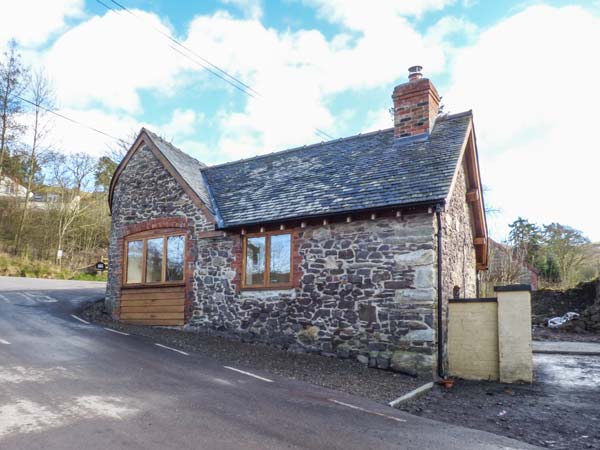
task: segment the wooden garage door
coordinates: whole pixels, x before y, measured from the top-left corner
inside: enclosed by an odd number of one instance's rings
[[[124,322],[133,324],[154,325],[184,325],[185,286],[170,286],[168,287],[139,287],[127,289],[122,289],[121,294],[120,319]]]

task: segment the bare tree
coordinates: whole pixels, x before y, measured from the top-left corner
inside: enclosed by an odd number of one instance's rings
[[[121,139],[114,144],[108,147],[108,151],[104,154],[118,165],[122,160],[131,147],[135,141],[139,133],[138,131],[132,130],[125,139]]]
[[[17,139],[20,134],[24,131],[24,127],[15,120],[16,116],[23,111],[23,101],[19,98],[26,88],[29,80],[28,70],[22,64],[17,49],[17,42],[13,40],[9,42],[8,50],[4,54],[4,60],[0,62],[0,177],[2,176],[3,168],[5,162],[5,158],[8,154],[8,145]]]
[[[56,262],[60,264],[62,258],[58,255],[63,251],[66,237],[72,226],[78,218],[82,217],[93,204],[92,202],[84,203],[81,198],[87,194],[84,189],[88,186],[96,166],[96,159],[84,153],[80,153],[69,155],[53,152],[50,157],[48,163],[55,192],[55,199],[49,203],[48,208],[53,210],[56,217],[56,232],[57,236],[56,247]]]
[[[70,175],[75,193],[76,196],[80,196],[82,191],[86,189],[90,181],[90,178],[96,168],[97,160],[88,154],[82,152],[70,155],[66,159],[66,169]]]
[[[33,121],[31,131],[31,137],[32,141],[27,156],[27,171],[26,190],[23,208],[20,220],[15,237],[15,253],[19,253],[24,228],[27,217],[35,174],[38,170],[36,166],[42,150],[43,141],[50,129],[51,123],[47,116],[47,110],[54,108],[54,93],[49,81],[41,71],[34,73],[30,89],[30,94],[33,105]]]
[[[488,270],[481,272],[481,291],[483,296],[493,295],[493,287],[499,285],[515,284],[520,282],[529,269],[526,262],[526,254],[523,248],[514,247],[506,244],[501,244],[491,240],[490,241],[488,258],[489,264]]]

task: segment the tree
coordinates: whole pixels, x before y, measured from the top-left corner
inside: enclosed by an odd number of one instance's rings
[[[95,171],[95,182],[96,190],[102,192],[108,192],[110,185],[111,180],[114,173],[118,165],[114,160],[107,156],[102,156],[98,161]]]
[[[77,219],[81,217],[92,207],[93,203],[81,201],[85,194],[84,189],[88,184],[96,166],[96,161],[90,156],[84,153],[80,153],[69,155],[53,152],[49,160],[49,167],[55,196],[55,200],[49,203],[48,209],[55,217],[57,238],[56,243],[56,262],[61,264],[61,259],[58,255],[59,251],[63,251],[67,234]]]
[[[66,169],[70,176],[76,196],[80,196],[82,191],[87,188],[90,180],[90,177],[97,165],[96,159],[86,153],[80,152],[68,156],[66,159]]]
[[[105,155],[113,161],[118,165],[123,159],[137,138],[139,133],[133,129],[125,139],[119,139],[115,145],[110,145],[107,152]]]
[[[585,260],[586,255],[585,251],[586,247],[590,242],[581,232],[571,227],[555,223],[543,226],[543,238],[545,246],[545,252],[547,259],[551,262],[547,269],[550,270],[553,265],[557,266],[560,276],[560,280],[564,285],[570,286],[576,283],[576,273],[581,267]]]
[[[49,131],[51,122],[47,118],[47,110],[51,110],[54,106],[54,96],[52,88],[48,80],[41,71],[34,74],[30,89],[30,95],[32,100],[33,106],[32,132],[31,137],[32,141],[27,154],[27,172],[26,191],[22,213],[15,237],[15,253],[20,253],[20,245],[27,217],[34,179],[38,168],[37,162],[41,154],[43,142]]]
[[[14,143],[24,131],[24,127],[17,122],[16,116],[23,111],[23,101],[19,98],[25,90],[28,84],[29,76],[28,71],[22,64],[20,55],[17,51],[17,41],[11,40],[3,59],[0,63],[0,175],[1,177],[9,155],[9,148],[10,144]]]
[[[509,225],[510,230],[508,242],[512,246],[518,257],[523,259],[530,264],[537,267],[542,238],[542,234],[540,228],[535,224],[530,222],[526,219],[519,217],[513,223]]]
[[[527,267],[525,264],[523,253],[517,249],[507,244],[503,244],[490,240],[489,242],[488,257],[489,265],[487,270],[480,273],[480,281],[481,295],[486,296],[494,295],[493,286],[519,283],[523,276],[527,271]]]

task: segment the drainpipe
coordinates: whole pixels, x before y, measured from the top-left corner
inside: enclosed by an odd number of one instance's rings
[[[437,221],[437,337],[437,360],[438,376],[444,379],[443,356],[444,343],[443,334],[443,303],[442,280],[442,246],[443,242],[441,213],[442,209],[440,204],[438,204],[435,209]]]

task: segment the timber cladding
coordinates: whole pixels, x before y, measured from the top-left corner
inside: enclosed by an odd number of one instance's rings
[[[134,324],[151,325],[184,325],[185,295],[185,285],[180,286],[123,288],[121,292],[120,311],[120,317],[123,322]]]

